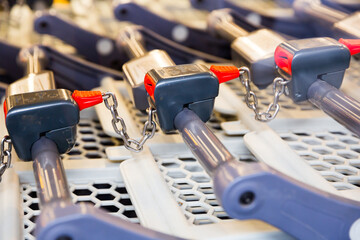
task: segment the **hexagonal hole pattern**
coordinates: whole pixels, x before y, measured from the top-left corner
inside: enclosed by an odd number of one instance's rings
[[[110,201],[115,199],[115,196],[111,194],[107,193],[105,194],[97,194],[95,197],[101,201]]]
[[[199,201],[200,199],[200,197],[192,193],[187,193],[189,194],[181,194],[180,193],[179,198],[187,202]]]
[[[299,142],[290,142],[288,143],[290,147],[294,150],[299,151],[307,150],[308,146],[307,148],[307,145]]]
[[[357,175],[359,171],[359,170],[354,167],[345,165],[339,165],[341,166],[336,166],[335,169],[337,172],[342,174],[346,176],[355,175]]]
[[[351,176],[349,177],[348,178],[348,182],[352,184],[357,187],[360,187],[360,176]]]
[[[306,160],[317,160],[318,158],[318,154],[311,152],[307,152],[307,151],[305,152],[298,152],[301,157]]]
[[[316,170],[319,171],[327,171],[331,169],[331,164],[326,164],[325,162],[317,161],[318,162],[313,162],[309,164]]]
[[[169,171],[167,174],[168,176],[175,179],[179,179],[184,178],[186,177],[186,173],[185,173],[181,171]]]
[[[105,151],[106,146],[118,146],[123,144],[121,139],[114,138],[107,135],[103,132],[101,125],[98,120],[94,119],[86,119],[81,118],[78,125],[77,132],[77,141],[74,148],[68,153],[63,155],[62,158],[64,160],[72,160],[93,159],[106,158]]]
[[[212,180],[195,158],[187,156],[180,156],[176,155],[172,156],[159,156],[155,154],[155,159],[170,189],[188,221],[192,224],[197,225],[201,225],[214,223],[231,218],[227,215],[224,211],[216,199],[212,186]],[[239,161],[253,162],[256,161],[255,157],[250,155],[242,155],[240,156],[236,156]]]
[[[359,142],[359,140],[354,137],[350,137],[351,136],[347,137],[344,137],[339,139],[340,141],[346,144],[358,144]]]
[[[328,148],[324,147],[316,147],[312,148],[313,151],[319,154],[324,155],[328,155],[332,153],[332,150]]]
[[[111,185],[107,183],[95,183],[97,184],[93,184],[93,188],[94,187],[97,189],[110,189],[111,187]]]
[[[193,214],[207,214],[208,210],[205,208],[201,206],[189,206],[186,208],[186,212],[187,211]]]
[[[355,153],[357,152],[349,151],[338,151],[337,154],[342,157],[346,159],[354,159],[358,158],[359,154]]]
[[[193,188],[193,186],[191,182],[183,182],[181,180],[178,182],[173,181],[175,182],[171,185],[174,187],[180,190],[188,190]]]
[[[314,138],[306,138],[302,139],[302,142],[306,143],[306,144],[314,146],[312,145],[321,145],[322,142],[321,141]]]
[[[344,164],[345,162],[345,161],[342,157],[336,156],[324,156],[323,161],[324,161],[331,164],[336,165]]]
[[[334,172],[325,172],[322,175],[327,181],[332,182],[341,182],[343,181],[343,177],[342,174],[341,174]]]
[[[77,189],[73,191],[73,195],[74,194],[77,196],[87,196],[91,194],[92,192],[88,189]]]
[[[337,150],[341,149],[345,149],[346,147],[346,145],[342,143],[338,142],[332,142],[328,143],[325,145],[333,149]]]
[[[220,221],[221,220],[211,214],[207,214],[208,210],[219,206],[215,199],[211,203],[207,200],[209,196],[214,197],[213,190],[211,184],[197,181],[195,181],[201,177],[208,180],[208,177],[206,173],[198,170],[203,168],[193,157],[185,157],[173,156],[171,157],[156,157],[156,161],[171,191],[174,195],[185,216],[189,222],[196,225],[209,224]],[[172,171],[175,170],[186,174],[180,178],[172,178],[168,171]],[[204,209],[204,205],[209,207],[205,208]],[[177,166],[177,168],[173,168],[173,166]],[[194,169],[197,171],[190,171]],[[202,188],[202,191],[198,190]]]
[[[360,175],[359,171],[360,167],[360,141],[358,137],[347,131],[311,132],[305,132],[297,131],[299,132],[280,133],[280,136],[304,159],[316,170],[336,188],[339,190],[344,190],[356,188],[360,187],[360,181],[349,180],[353,177]],[[304,149],[304,143],[307,144],[306,149]]]
[[[183,168],[191,172],[200,172],[204,171],[202,167],[200,167],[197,165],[188,165]]]
[[[114,215],[135,223],[139,223],[136,213],[129,196],[123,183],[121,182],[107,180],[103,182],[89,182],[80,184],[76,183],[69,183],[70,190],[72,194],[73,203],[78,203],[80,202],[90,204],[97,208],[100,208]],[[22,183],[21,188],[21,194],[23,201],[22,205],[24,216],[23,215],[24,224],[23,233],[24,239],[31,240],[35,240],[34,233],[36,218],[40,214],[39,203],[36,192],[36,186]]]
[[[117,206],[111,205],[107,205],[103,206],[100,206],[100,208],[107,211],[111,213],[115,213],[119,211],[119,208]]]

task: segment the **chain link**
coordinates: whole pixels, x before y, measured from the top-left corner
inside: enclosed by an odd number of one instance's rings
[[[11,140],[9,136],[4,136],[4,137],[1,142],[0,151],[0,181],[1,183],[1,178],[5,171],[5,170],[11,166],[11,158],[12,144]],[[6,158],[6,162],[5,160]]]
[[[125,148],[132,151],[137,152],[142,151],[144,145],[147,140],[152,138],[156,131],[156,124],[154,120],[154,115],[156,110],[150,107],[147,109],[148,115],[148,120],[144,124],[142,132],[142,138],[139,140],[131,139],[127,133],[126,125],[123,118],[120,117],[117,111],[118,104],[115,94],[110,92],[103,93],[104,104],[110,111],[112,115],[112,125],[116,133],[119,134],[124,143]]]
[[[272,103],[271,102],[265,112],[260,112],[258,106],[258,99],[255,93],[251,88],[251,79],[250,70],[246,67],[239,68],[240,76],[240,82],[244,85],[246,92],[245,101],[248,107],[254,111],[255,115],[255,119],[262,122],[266,122],[270,121],[274,119],[278,113],[280,109],[279,100],[280,96],[284,94],[286,85],[289,81],[283,79],[279,77],[275,78],[273,82],[273,89],[274,99]]]

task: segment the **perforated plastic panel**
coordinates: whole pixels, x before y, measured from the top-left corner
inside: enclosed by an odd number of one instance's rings
[[[122,145],[122,140],[112,137],[110,137],[103,132],[101,125],[97,119],[88,119],[84,118],[80,120],[77,131],[77,140],[74,148],[68,153],[63,155],[63,159],[66,160],[94,159],[99,158],[106,158],[105,147]]]
[[[162,173],[164,178],[182,210],[184,214],[190,223],[195,225],[199,225],[215,223],[224,220],[230,219],[218,202],[214,193],[212,180],[195,158],[191,157],[181,157],[177,154],[172,156],[167,155],[163,156],[155,154],[155,159]],[[239,160],[248,162],[255,161],[255,157],[250,154],[238,156]]]
[[[81,202],[85,202],[93,205],[98,208],[104,209],[112,214],[135,223],[139,223],[136,213],[123,182],[119,182],[106,180],[107,181],[92,181],[84,183],[69,183],[71,193],[74,203]],[[21,194],[23,199],[24,223],[24,229],[23,231],[24,239],[28,240],[35,239],[34,234],[35,222],[37,217],[40,213],[39,206],[39,201],[37,197],[36,188],[34,184],[21,184]]]
[[[356,188],[360,186],[360,139],[347,131],[325,132],[300,132],[280,133],[280,136],[302,157],[327,180],[333,184],[338,190],[344,190]]]
[[[85,181],[81,180],[75,181],[70,181],[69,184],[73,202],[86,202],[111,213],[112,214],[128,220],[135,223],[139,223],[136,213],[126,189],[124,183],[120,181],[107,178],[108,179],[93,181]],[[109,146],[117,146],[122,144],[122,140],[107,136],[104,132],[98,120],[89,118],[81,118],[77,131],[78,137],[74,148],[68,153],[63,155],[63,160],[74,160],[97,159],[106,158],[105,148]],[[34,232],[36,217],[40,214],[39,205],[39,201],[37,196],[35,183],[25,183],[21,185],[21,195],[23,200],[24,224],[23,235],[26,240],[35,239]]]
[[[171,157],[165,157],[157,156],[156,160],[165,179],[181,208],[189,222],[196,225],[214,223],[219,221],[222,219],[228,219],[227,215],[217,201],[212,188],[212,183],[211,179],[198,162],[193,158],[183,158],[175,156]]]
[[[338,190],[346,190],[360,187],[360,139],[347,131],[324,132],[312,132],[296,131],[283,133],[279,133],[280,137],[288,143],[291,148],[295,151]],[[191,224],[198,225],[215,223],[229,218],[217,201],[213,191],[211,179],[196,159],[189,157],[181,157],[178,155],[156,154],[155,158],[165,180],[187,219]],[[257,161],[251,154],[247,155],[238,156],[239,160],[246,161]]]

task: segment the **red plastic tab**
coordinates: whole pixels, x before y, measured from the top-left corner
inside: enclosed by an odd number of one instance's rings
[[[238,78],[240,74],[238,68],[234,66],[217,66],[213,65],[210,67],[210,71],[211,71],[217,76],[219,83],[221,83]]]
[[[152,77],[147,74],[146,73],[144,80],[144,82],[145,88],[147,92],[154,101],[154,93],[156,84]]]
[[[7,103],[6,105],[6,99],[3,104],[4,113],[5,115],[5,120],[7,116],[7,111],[8,113],[7,109],[7,105],[6,107]]]
[[[292,75],[292,71],[291,67],[292,65],[293,55],[288,51],[284,49],[280,46],[278,46],[275,51],[274,56],[276,65],[282,70],[290,75]]]
[[[80,111],[86,108],[93,106],[102,102],[103,101],[102,94],[100,91],[81,91],[75,90],[72,95],[72,97],[76,102],[78,105]]]
[[[354,55],[360,53],[360,39],[345,39],[341,38],[340,40],[339,38],[339,42],[344,45],[349,49],[351,55]]]

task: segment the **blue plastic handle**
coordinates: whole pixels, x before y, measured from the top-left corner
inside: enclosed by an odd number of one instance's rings
[[[262,163],[246,163],[233,161],[222,164],[217,168],[213,179],[214,183],[215,193],[225,210],[231,217],[239,219],[259,219],[279,228],[298,239],[318,239],[327,240],[350,239],[349,233],[352,225],[356,220],[360,219],[360,203],[319,190],[303,183],[295,180],[269,167]]]
[[[120,44],[115,44],[115,40],[101,36],[81,28],[55,15],[45,14],[35,20],[35,28],[39,33],[52,35],[66,42],[76,48],[78,52],[90,61],[107,67],[111,67],[117,69],[129,60],[124,50]],[[226,59],[221,58],[185,47],[167,39],[143,27],[139,27],[139,32],[140,30],[146,43],[146,47],[148,50],[157,49],[162,49],[168,52],[174,60],[176,64],[182,64],[191,62],[197,59],[201,59],[208,62],[226,62]],[[99,41],[108,41],[111,46],[115,46],[109,56],[101,56],[96,49]]]
[[[260,24],[264,26],[288,35],[300,38],[314,37],[317,34],[312,29],[310,25],[306,23],[300,21],[294,17],[292,18],[283,18],[280,16],[266,15],[261,12],[256,12],[254,13],[261,17],[261,21]],[[205,9],[209,11],[224,8],[228,8],[232,9],[239,14],[243,16],[246,16],[253,13],[252,11],[230,0],[191,0],[192,6],[199,9]],[[290,3],[288,8],[291,8]]]
[[[231,15],[234,22],[237,25],[249,32],[255,31],[260,29],[264,28],[264,26],[260,24],[261,25],[256,25],[252,23],[249,22],[243,14],[240,14],[236,11],[230,8],[227,8],[223,10],[226,11]]]
[[[79,58],[68,55],[63,54],[49,47],[45,46],[38,46],[45,52],[46,58],[45,65],[44,67],[49,70],[53,71],[56,83],[59,88],[65,88],[71,90],[90,90],[100,85],[100,81],[106,76],[111,77],[118,80],[124,78],[121,72],[108,68],[89,62]]]
[[[118,4],[114,9],[114,13],[117,19],[123,21],[129,21],[139,25],[145,26],[151,30],[156,32],[161,35],[176,42],[180,43],[185,46],[220,57],[230,59],[230,47],[229,43],[225,40],[219,39],[211,36],[206,32],[189,26],[185,26],[182,24],[174,21],[168,20],[160,16],[133,2],[132,2]],[[179,40],[173,37],[173,32],[178,28],[185,28],[187,32],[187,36],[183,39]]]
[[[112,215],[94,207],[89,204],[85,204],[81,203],[76,205],[71,203],[58,201],[48,205],[45,208],[41,208],[42,212],[37,221],[36,226],[36,239],[41,240],[57,240],[61,239],[88,240],[100,240],[98,239],[115,240],[123,239],[130,240],[181,240],[182,238],[177,237],[158,232]]]
[[[351,12],[355,11],[360,10],[360,2],[358,1],[352,1],[334,0],[321,0],[321,3],[330,7],[341,11],[350,13]],[[287,3],[291,4],[296,0],[285,0]],[[284,0],[277,0],[275,1],[280,3],[278,4],[283,4],[284,2]]]
[[[346,13],[350,13],[354,11],[360,10],[360,3],[358,0],[357,2],[355,1],[329,0],[321,0],[321,3],[328,6],[332,8]]]
[[[120,70],[123,63],[125,63],[128,59],[126,55],[121,55],[117,49],[115,42],[113,39],[90,32],[81,28],[76,25],[53,14],[43,13],[41,16],[36,18],[34,22],[34,27],[35,31],[41,34],[48,34],[54,36],[75,47],[78,53],[90,61],[104,66]]]
[[[44,67],[45,69],[53,71],[56,83],[58,87],[73,90],[90,90],[95,87],[99,86],[103,77],[108,76],[117,79],[123,79],[123,74],[115,70],[100,66],[72,56],[63,54],[47,46],[38,46],[43,51],[45,56]],[[17,60],[19,54],[21,49],[17,47],[8,44],[4,42],[0,41],[0,52],[6,54],[6,57],[0,58],[0,68],[4,69],[9,77],[3,81],[7,83],[10,83],[23,77],[25,73],[25,68]]]
[[[19,79],[24,76],[24,68],[20,65],[19,65],[17,60],[20,52],[20,48],[17,47],[7,43],[3,41],[0,41],[0,55],[1,53],[0,62],[0,69],[5,70],[5,74],[0,78],[1,82],[10,83]]]
[[[187,64],[194,61],[198,59],[204,60],[206,62],[215,62],[224,63],[229,61],[229,60],[196,50],[194,50],[170,40],[154,32],[147,28],[138,25],[138,30],[143,37],[144,38],[146,47],[148,50],[159,49],[165,50],[171,57],[172,59],[177,65],[182,64]]]
[[[219,140],[194,112],[185,108],[176,117],[174,123],[188,146],[204,168],[213,179],[215,194],[225,210],[231,217],[239,219],[257,219],[262,220],[288,233],[298,239],[321,239],[326,240],[349,239],[349,232],[354,222],[360,218],[360,203],[325,192],[293,179],[262,163],[247,163],[236,160]]]

